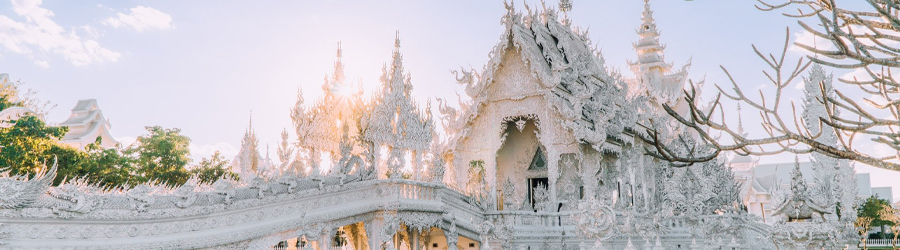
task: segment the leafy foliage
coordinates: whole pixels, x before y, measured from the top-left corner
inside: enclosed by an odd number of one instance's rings
[[[55,142],[66,134],[68,128],[62,127],[47,127],[45,123],[35,116],[27,116],[13,122],[14,126],[7,128],[0,128],[0,145],[2,145],[2,150],[0,150],[0,167],[9,168],[11,174],[22,174],[33,173],[40,169],[45,162],[53,162],[50,152],[58,152],[62,149],[52,150],[55,147],[59,147]]]
[[[134,179],[135,165],[135,159],[128,155],[124,154],[124,149],[120,146],[115,148],[105,149],[100,146],[101,140],[99,137],[95,142],[86,146],[84,153],[84,157],[76,166],[73,170],[78,171],[75,175],[85,176],[107,186],[120,186],[128,184],[136,184],[137,180]]]
[[[145,127],[149,134],[138,137],[135,143],[129,146],[125,151],[126,154],[134,155],[137,168],[137,174],[134,179],[140,182],[151,180],[169,184],[178,185],[182,184],[188,180],[190,174],[185,167],[190,163],[189,150],[190,138],[180,134],[181,130],[177,128],[163,128],[159,126],[149,126]]]
[[[203,158],[194,168],[190,170],[190,174],[197,175],[202,183],[213,183],[221,177],[223,176],[230,179],[239,179],[238,175],[228,169],[228,163],[218,150],[209,158]]]
[[[858,217],[861,218],[863,217],[871,219],[870,227],[876,227],[893,226],[894,222],[888,217],[884,216],[886,212],[885,210],[890,208],[890,203],[886,200],[877,198],[876,196],[872,196],[867,198],[863,204],[859,207],[858,211]]]

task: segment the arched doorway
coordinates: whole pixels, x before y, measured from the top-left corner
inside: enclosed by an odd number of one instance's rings
[[[536,115],[530,115],[516,116],[504,118],[501,125],[502,146],[498,149],[496,156],[496,163],[497,169],[496,173],[497,187],[497,206],[499,210],[534,210],[537,204],[549,200],[547,168],[548,164],[546,150],[539,141],[539,122]]]

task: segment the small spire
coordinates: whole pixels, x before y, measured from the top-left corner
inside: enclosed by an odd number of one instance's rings
[[[647,21],[648,20],[653,20],[652,16],[652,12],[653,13],[651,9],[649,0],[644,0],[644,9],[643,11],[642,18],[646,23]]]
[[[341,57],[342,59],[342,52],[341,43],[340,40],[337,44],[337,53],[336,55],[338,59],[339,61]]]
[[[395,40],[395,48],[399,48],[400,47],[400,43],[399,30],[396,31]]]
[[[252,131],[252,110],[250,110],[250,117],[249,122],[248,131]]]

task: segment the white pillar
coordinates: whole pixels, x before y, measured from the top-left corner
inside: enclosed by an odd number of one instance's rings
[[[458,234],[454,232],[451,232],[454,230],[444,230],[444,234],[447,242],[447,250],[458,250],[457,246],[458,240]]]
[[[420,248],[419,235],[419,230],[415,229],[416,228],[411,228],[409,234],[411,245],[410,243],[411,249],[409,250],[421,250]]]
[[[558,205],[557,194],[557,188],[556,183],[559,176],[559,168],[558,164],[560,157],[559,153],[555,150],[551,149],[548,147],[547,153],[548,189],[550,195],[549,199],[552,205],[549,211],[556,211]]]
[[[371,220],[364,222],[364,225],[367,237],[369,250],[382,250],[382,243],[381,239],[382,237],[381,233],[384,225],[384,221],[383,218],[375,218]]]

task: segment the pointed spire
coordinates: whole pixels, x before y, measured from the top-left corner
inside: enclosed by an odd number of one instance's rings
[[[338,42],[337,45],[336,60],[334,66],[334,70],[331,84],[333,85],[332,88],[341,88],[344,82],[344,66],[342,62],[342,54],[341,42]]]
[[[337,52],[336,56],[338,59],[339,62],[342,57],[342,52],[341,43],[340,40],[337,44]]]
[[[791,190],[795,196],[798,195],[802,195],[806,190],[806,185],[804,180],[802,174],[799,161],[799,156],[795,154],[795,166],[791,173],[792,177],[791,182]]]
[[[644,25],[649,25],[649,27],[655,28],[655,24],[654,20],[652,16],[653,12],[652,12],[649,0],[644,0],[644,9],[642,15],[643,26]]]
[[[400,43],[399,30],[396,30],[395,41],[395,49],[399,50],[400,46]]]
[[[638,53],[638,61],[631,63],[633,67],[637,66],[645,70],[651,68],[659,68],[663,71],[667,71],[672,67],[664,62],[664,56],[663,52],[666,46],[659,44],[659,37],[660,33],[655,23],[649,0],[644,0],[644,8],[641,20],[643,21],[636,31],[639,36],[639,41],[633,44],[634,48]]]

